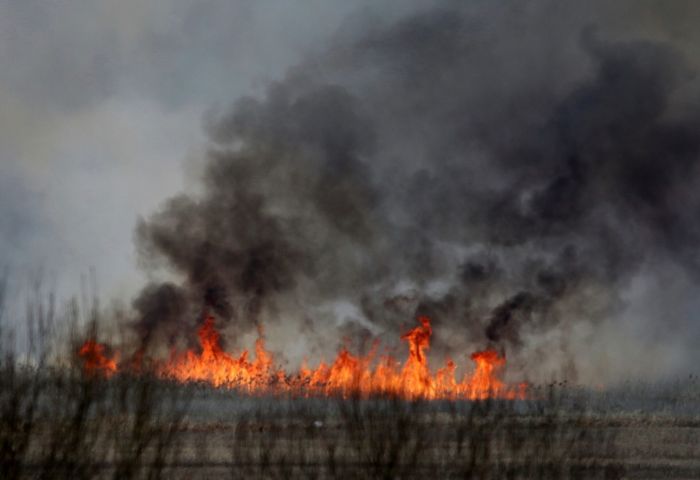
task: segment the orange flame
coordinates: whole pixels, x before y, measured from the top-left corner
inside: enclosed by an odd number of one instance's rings
[[[429,348],[432,326],[428,317],[418,317],[419,325],[400,337],[409,343],[409,356],[403,364],[388,355],[377,357],[377,342],[366,356],[356,356],[343,347],[331,364],[321,363],[313,370],[304,364],[297,373],[291,375],[275,367],[272,354],[266,350],[262,335],[255,343],[255,359],[250,361],[247,349],[236,358],[223,350],[213,317],[207,317],[198,331],[201,351],[172,352],[168,360],[155,362],[157,375],[181,382],[202,381],[217,387],[236,388],[252,394],[274,393],[287,393],[304,396],[354,396],[397,395],[403,398],[446,399],[483,399],[491,397],[510,399],[525,399],[527,384],[506,385],[499,377],[506,360],[494,350],[486,350],[470,355],[477,366],[472,374],[465,374],[460,381],[456,379],[456,364],[450,359],[432,375],[426,353]],[[103,367],[108,360],[103,355],[104,348],[101,344],[86,342],[79,352],[85,361],[86,371],[116,371],[116,364],[112,359],[109,367]]]
[[[456,365],[450,359],[433,376],[429,368],[426,353],[432,333],[430,319],[426,317],[418,317],[421,325],[411,330],[400,338],[409,342],[409,356],[402,367],[392,356],[383,356],[375,367],[371,367],[376,348],[364,357],[355,357],[345,349],[341,350],[333,364],[329,367],[322,363],[316,370],[302,369],[298,376],[307,393],[339,394],[343,396],[354,395],[368,396],[380,394],[390,394],[408,398],[445,399],[482,399],[491,397],[514,399],[526,397],[526,385],[522,384],[517,387],[508,386],[496,376],[505,364],[505,359],[492,349],[475,353],[471,357],[476,363],[476,371],[471,375],[466,375],[460,382],[455,379]]]
[[[96,376],[100,375],[108,377],[117,372],[117,357],[110,358],[105,355],[106,346],[89,338],[81,347],[78,351],[78,356],[83,360],[83,368],[86,373],[91,376]]]
[[[214,317],[208,317],[198,331],[201,353],[197,354],[190,350],[183,354],[173,353],[169,361],[158,366],[157,370],[162,376],[184,382],[191,381],[202,381],[210,383],[217,387],[222,386],[240,388],[253,393],[278,376],[284,376],[283,372],[274,371],[272,356],[265,350],[264,341],[261,337],[256,342],[256,358],[252,363],[248,359],[248,351],[244,350],[237,359],[222,350],[220,343],[220,336],[214,325]]]

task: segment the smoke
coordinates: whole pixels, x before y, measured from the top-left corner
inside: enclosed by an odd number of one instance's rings
[[[156,214],[137,225],[137,246],[147,268],[164,267],[173,274],[168,283],[148,285],[134,302],[142,333],[176,332],[207,310],[244,332],[262,322],[283,325],[310,322],[322,331],[330,320],[320,312],[339,301],[354,306],[375,335],[398,332],[420,314],[434,317],[438,349],[464,348],[455,335],[477,346],[491,345],[523,360],[537,355],[538,338],[569,332],[583,324],[596,328],[625,310],[623,293],[635,278],[669,264],[695,279],[700,272],[698,167],[700,112],[683,99],[694,74],[681,53],[670,44],[646,39],[611,39],[584,21],[565,26],[574,33],[557,38],[519,36],[518,10],[513,6],[487,12],[461,7],[425,9],[393,23],[348,24],[322,53],[314,54],[270,86],[262,98],[241,98],[228,111],[209,114],[204,126],[210,141],[201,194],[173,198]],[[540,11],[532,22],[549,22]],[[566,355],[568,338],[558,347]],[[335,329],[344,319],[331,319]]]

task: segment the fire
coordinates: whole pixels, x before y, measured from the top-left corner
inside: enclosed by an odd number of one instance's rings
[[[117,357],[111,358],[105,356],[106,346],[93,340],[87,340],[78,351],[78,356],[83,360],[83,369],[89,376],[102,375],[108,377],[117,372]]]
[[[403,366],[391,356],[383,356],[375,363],[376,348],[372,349],[368,355],[363,357],[356,357],[345,349],[340,352],[330,367],[322,363],[315,371],[303,368],[298,375],[298,380],[306,393],[331,395],[338,394],[345,396],[356,394],[367,396],[382,394],[390,394],[410,398],[443,399],[482,399],[490,397],[515,399],[525,397],[526,386],[522,384],[515,387],[508,386],[498,378],[498,374],[505,364],[505,359],[493,349],[475,353],[471,357],[476,363],[476,368],[473,374],[464,376],[460,381],[455,380],[456,364],[450,359],[433,375],[430,370],[426,353],[432,333],[430,319],[426,317],[419,317],[420,325],[400,337],[409,343],[409,355]]]
[[[200,348],[198,352],[191,350],[171,353],[168,359],[154,362],[156,372],[159,376],[181,382],[204,382],[217,387],[234,388],[253,394],[288,394],[304,396],[356,396],[395,395],[412,399],[483,399],[491,397],[510,399],[525,398],[527,384],[509,385],[500,380],[500,374],[505,365],[505,358],[494,350],[484,350],[470,355],[475,364],[474,372],[457,379],[457,365],[450,358],[433,374],[429,366],[427,355],[433,328],[428,317],[418,317],[419,325],[400,337],[408,343],[408,358],[402,363],[389,355],[377,355],[378,343],[364,356],[353,355],[347,348],[342,348],[331,364],[322,362],[315,368],[310,368],[305,364],[293,375],[275,367],[273,355],[266,350],[262,330],[255,346],[255,358],[251,361],[247,349],[236,357],[223,350],[214,317],[206,318],[198,330]],[[91,340],[85,343],[79,352],[88,373],[101,372],[109,376],[117,370],[116,360],[104,357],[104,346]]]
[[[175,379],[182,382],[195,381],[202,381],[210,383],[217,387],[223,386],[240,388],[249,392],[253,393],[270,383],[273,378],[284,377],[283,371],[275,371],[273,367],[273,357],[265,350],[264,341],[261,337],[256,342],[256,358],[252,362],[248,360],[248,351],[244,350],[237,359],[222,350],[220,343],[220,336],[215,327],[213,317],[208,317],[198,331],[201,353],[198,354],[189,349],[183,354],[173,353],[169,361],[158,366],[157,370],[162,376]]]

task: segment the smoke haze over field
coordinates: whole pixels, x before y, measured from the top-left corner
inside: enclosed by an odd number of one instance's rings
[[[170,17],[155,9],[132,26],[136,4],[118,9],[125,23],[111,32],[123,42],[84,45],[96,32],[58,33],[57,52],[36,52],[48,46],[18,46],[23,33],[14,27],[0,60],[4,64],[31,49],[18,72],[0,76],[0,99],[22,114],[2,114],[4,124],[29,119],[3,150],[2,196],[9,195],[0,241],[10,255],[23,261],[64,256],[73,243],[102,273],[136,285],[136,261],[129,260],[133,227],[138,264],[147,279],[133,301],[136,332],[172,343],[194,328],[204,310],[216,313],[232,341],[263,323],[272,344],[290,360],[300,355],[290,338],[316,354],[327,353],[342,338],[393,338],[423,313],[434,319],[434,348],[464,363],[465,354],[488,345],[506,352],[513,367],[537,381],[556,375],[586,382],[613,381],[632,376],[647,378],[689,371],[696,360],[700,226],[700,90],[697,82],[699,38],[691,20],[700,10],[694,3],[632,2],[406,2],[398,12],[381,2],[350,8],[323,2],[318,9],[211,1],[198,8],[167,7]],[[51,22],[41,8],[10,5],[1,8],[25,22]],[[59,58],[73,44],[87,50],[51,67],[39,60]],[[97,232],[119,230],[108,242],[87,234],[73,238],[75,226]],[[84,69],[90,88],[78,88],[70,77]],[[117,243],[118,260],[107,254],[111,241]],[[134,29],[137,40],[126,40],[126,29]],[[74,206],[87,220],[76,221]],[[95,193],[80,193],[91,184]]]

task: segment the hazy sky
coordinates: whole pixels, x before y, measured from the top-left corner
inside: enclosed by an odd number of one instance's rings
[[[79,275],[94,266],[103,293],[133,292],[140,278],[136,271],[131,235],[138,215],[148,214],[167,197],[185,186],[188,161],[196,166],[198,149],[202,147],[200,124],[205,111],[227,105],[242,94],[258,91],[311,49],[318,48],[352,9],[346,2],[167,1],[9,0],[0,2],[0,242],[1,260],[17,273],[43,269],[49,279],[57,279],[65,296],[77,287]]]
[[[138,269],[133,240],[137,219],[150,214],[172,194],[198,188],[196,179],[204,161],[205,135],[201,126],[207,112],[223,111],[241,95],[262,95],[269,83],[282,77],[288,68],[323,51],[333,39],[377,22],[390,22],[442,2],[421,2],[296,0],[263,1],[225,0],[184,1],[0,0],[0,261],[20,284],[39,270],[63,297],[77,292],[80,276],[94,266],[102,295],[129,299],[144,283],[144,274]],[[694,67],[700,57],[698,26],[700,8],[696,2],[572,2],[542,1],[523,8],[515,2],[472,1],[473,8],[485,26],[500,9],[521,9],[523,18],[538,20],[526,34],[558,43],[570,26],[589,18],[609,39],[657,39],[673,44]],[[683,282],[657,307],[638,301],[624,316],[659,308],[658,315],[678,317],[697,335],[694,298],[700,293],[693,282]],[[658,278],[634,282],[626,295],[644,297],[661,282]],[[669,365],[674,368],[694,357],[680,356]]]

